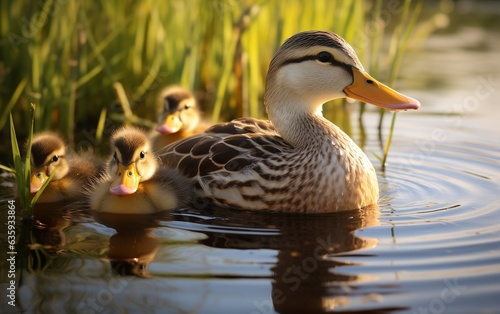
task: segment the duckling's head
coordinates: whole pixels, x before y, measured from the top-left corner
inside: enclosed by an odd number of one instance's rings
[[[323,103],[336,98],[349,97],[388,109],[395,110],[418,109],[420,105],[418,101],[395,91],[371,77],[364,69],[351,46],[342,38],[334,33],[323,31],[306,31],[297,34],[285,41],[273,58],[270,64],[266,82],[265,102],[271,120],[276,119],[285,111],[295,113],[299,112],[318,113]]]
[[[57,134],[52,132],[44,132],[34,136],[32,141],[31,154],[31,168],[30,191],[32,193],[36,193],[47,179],[54,173],[52,180],[60,180],[68,173],[70,168],[66,158],[66,149],[65,144],[61,137]]]
[[[181,131],[188,131],[194,129],[197,125],[200,119],[200,113],[197,107],[196,100],[191,92],[181,87],[176,86],[165,89],[162,93],[160,99],[162,106],[162,111],[159,116],[158,121],[157,131],[163,134],[169,134]]]
[[[110,140],[111,144],[112,156],[108,163],[108,173],[113,177],[113,181],[109,191],[116,195],[126,195],[136,193],[140,182],[150,179],[155,173],[159,166],[159,161],[152,152],[150,143],[147,136],[143,131],[133,127],[124,127],[114,132]]]

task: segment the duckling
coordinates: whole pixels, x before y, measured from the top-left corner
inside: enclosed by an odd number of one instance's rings
[[[152,151],[150,142],[145,132],[133,127],[124,127],[114,132],[110,140],[112,154],[107,163],[106,172],[102,177],[95,182],[89,192],[89,201],[91,210],[111,213],[134,214],[144,214],[167,210],[186,205],[192,200],[192,182],[174,169],[160,168],[159,160]]]
[[[219,206],[249,210],[309,213],[334,212],[362,208],[376,204],[379,196],[379,190],[376,172],[369,159],[348,135],[322,115],[322,107],[325,102],[338,98],[349,97],[391,110],[419,109],[420,102],[402,94],[377,81],[366,72],[351,46],[337,34],[325,31],[306,31],[294,35],[285,41],[271,60],[267,74],[264,99],[269,121],[250,118],[237,119],[228,123],[216,125],[201,134],[176,141],[157,153],[166,165],[179,169],[195,182],[197,196]]]
[[[158,124],[151,136],[153,147],[155,151],[173,142],[186,137],[203,132],[209,125],[209,124],[201,119],[201,113],[194,95],[188,90],[178,86],[172,86],[164,89],[161,93],[160,100],[162,110],[158,118]]]
[[[31,153],[31,168],[30,191],[33,197],[37,193],[44,183],[54,171],[54,176],[51,181],[39,197],[38,202],[45,203],[64,201],[72,201],[81,199],[84,195],[83,191],[100,169],[97,160],[88,156],[80,156],[68,151],[62,138],[56,133],[47,131],[34,135],[32,142]]]

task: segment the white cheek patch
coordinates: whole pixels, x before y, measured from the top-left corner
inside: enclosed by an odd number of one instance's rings
[[[298,63],[292,63],[285,66],[277,72],[277,81],[283,86],[287,86],[298,92],[297,97],[307,96],[311,102],[324,102],[337,97],[345,97],[343,89],[352,83],[352,76],[347,73],[342,67],[335,66],[331,64],[323,64],[311,60]]]

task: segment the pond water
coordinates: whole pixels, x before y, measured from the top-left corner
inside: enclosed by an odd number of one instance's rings
[[[405,58],[401,91],[421,100],[421,111],[398,114],[396,131],[386,172],[379,171],[381,196],[378,208],[316,216],[263,214],[217,209],[179,209],[165,215],[118,220],[116,216],[91,217],[72,206],[55,209],[51,206],[37,208],[37,218],[46,224],[45,229],[35,231],[37,242],[47,245],[49,255],[37,258],[37,266],[43,271],[31,272],[23,271],[22,284],[17,291],[18,307],[7,307],[2,295],[2,311],[97,313],[134,312],[147,313],[233,313],[318,312],[326,311],[380,313],[500,313],[500,143],[498,123],[500,116],[499,62],[500,40],[497,33],[463,27],[453,34],[433,36],[422,50]],[[380,153],[380,144],[374,135],[378,115],[369,112],[364,118],[369,137],[364,148],[371,157],[372,152]],[[409,90],[412,80],[422,84],[420,89]],[[380,163],[372,157],[373,164],[380,170]],[[483,45],[480,50],[470,48]]]

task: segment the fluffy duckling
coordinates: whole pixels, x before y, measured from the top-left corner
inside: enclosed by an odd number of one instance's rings
[[[201,120],[201,113],[194,95],[188,90],[178,86],[172,86],[164,89],[161,93],[160,99],[161,107],[161,112],[158,118],[158,124],[152,136],[153,149],[156,151],[173,142],[186,137],[203,132],[209,125],[209,124]]]
[[[192,183],[175,169],[160,168],[159,160],[151,150],[151,145],[146,133],[136,128],[130,127],[125,127],[116,131],[110,139],[112,155],[107,164],[106,173],[92,187],[89,192],[90,196],[90,208],[96,211],[127,214],[144,214],[173,209],[188,204],[192,199]]]
[[[38,202],[45,203],[63,201],[72,201],[77,200],[84,196],[83,192],[85,188],[90,182],[92,177],[96,175],[99,171],[99,166],[97,161],[93,158],[84,158],[68,151],[62,138],[57,133],[51,132],[43,132],[33,136],[31,151],[31,169],[30,190],[33,197],[38,192],[44,183],[54,171],[54,176],[51,181],[39,197]]]

